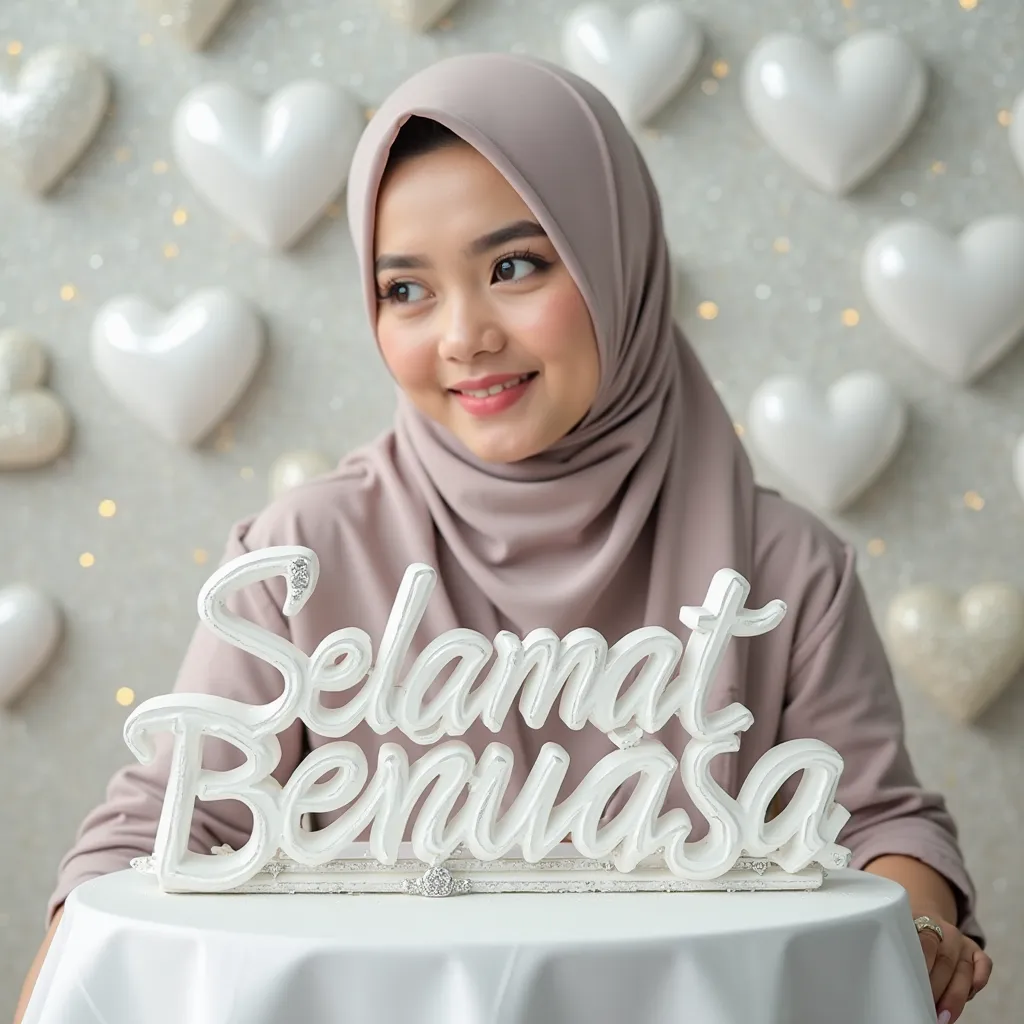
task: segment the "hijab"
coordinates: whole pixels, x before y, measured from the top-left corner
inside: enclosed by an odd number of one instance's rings
[[[449,431],[422,415],[399,390],[393,436],[359,454],[382,481],[382,521],[394,524],[388,543],[409,546],[407,562],[422,559],[422,545],[405,539],[432,535],[439,578],[433,599],[453,621],[432,620],[433,628],[470,627],[491,637],[501,627],[521,634],[544,625],[562,634],[585,624],[602,632],[610,644],[640,625],[660,625],[683,636],[679,607],[702,604],[714,572],[728,566],[749,578],[752,563],[754,484],[750,465],[726,409],[673,318],[673,274],[658,193],[638,147],[609,101],[592,84],[553,64],[531,57],[494,53],[451,56],[415,74],[390,95],[369,121],[355,152],[347,189],[347,210],[371,326],[376,322],[377,294],[373,264],[376,201],[391,146],[403,124],[413,115],[442,123],[490,161],[524,200],[552,241],[589,308],[600,352],[600,383],[591,410],[575,428],[544,452],[516,463],[490,464],[476,457]],[[731,643],[715,690],[737,692],[745,668],[742,642]]]

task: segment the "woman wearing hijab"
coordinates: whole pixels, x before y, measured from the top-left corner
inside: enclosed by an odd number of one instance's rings
[[[289,493],[232,529],[224,561],[265,546],[300,544],[314,549],[322,565],[318,587],[299,616],[283,619],[284,580],[275,579],[236,594],[230,608],[308,651],[340,625],[361,627],[377,645],[401,579],[410,562],[432,564],[439,576],[412,653],[438,634],[461,625],[485,634],[592,626],[612,643],[642,625],[679,631],[679,606],[702,604],[713,573],[726,566],[751,580],[751,608],[780,597],[790,609],[782,624],[763,636],[732,641],[710,707],[741,701],[756,718],[736,755],[716,759],[715,777],[732,795],[763,752],[790,737],[818,737],[835,747],[846,761],[837,799],[852,815],[839,841],[853,850],[853,864],[904,884],[918,925],[940,1019],[956,1019],[991,970],[953,823],[940,796],[923,790],[908,759],[897,692],[854,567],[853,552],[810,514],[758,486],[729,416],[673,318],[671,268],[658,195],[640,152],[610,104],[594,87],[555,65],[531,58],[490,54],[449,58],[413,76],[376,111],[357,148],[348,185],[348,216],[377,345],[399,390],[394,429],[342,461],[336,471]],[[71,888],[152,851],[169,766],[163,758],[119,771],[63,861],[48,909],[53,922]],[[282,682],[272,667],[197,629],[174,688],[263,704],[279,695]],[[478,753],[495,738],[515,750],[513,797],[543,742],[558,742],[572,755],[565,794],[613,744],[595,729],[571,730],[554,716],[538,731],[510,715],[497,737],[478,723],[463,738]],[[196,852],[247,841],[252,819],[241,803],[198,804],[190,844]],[[324,742],[297,721],[281,738],[283,756],[274,776],[283,784],[306,752]],[[352,736],[372,764],[382,742],[411,743],[400,735],[377,736],[364,723]],[[225,770],[239,763],[237,750],[211,742],[205,766]],[[677,777],[665,801],[701,821]],[[679,751],[687,738],[675,720],[657,738]],[[611,818],[629,796],[625,786],[605,810]]]

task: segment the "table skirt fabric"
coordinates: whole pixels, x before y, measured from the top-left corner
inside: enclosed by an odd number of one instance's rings
[[[28,1010],[24,1024],[484,1024],[924,1024],[936,1019],[919,944],[902,888],[854,870],[833,872],[817,892],[536,894],[472,895],[438,899],[401,895],[167,895],[158,891],[152,878],[129,870],[87,881],[72,892]]]

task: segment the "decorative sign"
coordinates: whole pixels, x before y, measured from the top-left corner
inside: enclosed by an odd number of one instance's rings
[[[254,551],[221,567],[202,588],[198,603],[201,620],[221,638],[275,667],[285,679],[283,693],[269,705],[250,705],[212,694],[174,693],[149,699],[137,707],[125,723],[124,738],[140,762],[155,757],[154,735],[165,731],[173,736],[170,774],[152,857],[132,862],[171,892],[403,891],[435,896],[471,891],[554,891],[815,888],[825,867],[845,867],[850,853],[834,842],[850,813],[834,802],[843,761],[833,748],[812,738],[787,741],[764,753],[734,799],[711,778],[710,764],[717,755],[736,751],[754,716],[738,702],[709,713],[708,689],[732,636],[755,636],[775,628],[787,610],[780,600],[754,610],[744,608],[750,584],[732,570],[715,573],[703,607],[682,607],[679,619],[693,632],[687,644],[661,626],[637,629],[610,647],[599,632],[582,627],[561,638],[546,627],[522,638],[503,630],[491,641],[471,629],[452,629],[427,644],[404,677],[398,677],[436,582],[435,570],[420,563],[408,567],[374,659],[369,635],[357,628],[341,628],[324,638],[312,655],[227,609],[226,599],[243,587],[282,575],[288,583],[283,615],[297,615],[316,588],[320,563],[308,547],[284,546]],[[519,793],[505,801],[515,755],[507,745],[493,741],[477,756],[459,737],[477,720],[496,733],[515,704],[529,728],[540,729],[554,710],[570,729],[600,728],[618,747],[596,762],[573,792],[556,803],[571,757],[558,743],[544,743]],[[240,851],[219,847],[206,856],[187,849],[195,799],[241,801],[253,811],[254,831]],[[277,736],[297,719],[328,742],[308,754],[283,786],[272,775],[282,755]],[[399,743],[383,742],[373,772],[361,747],[343,738],[363,722],[381,736],[397,731],[426,750],[414,760]],[[242,767],[222,772],[201,768],[206,736],[232,742],[246,757]],[[701,840],[686,842],[693,826],[686,810],[663,808],[675,772],[710,828]],[[678,756],[652,737],[677,715],[690,738]],[[789,778],[802,771],[794,797],[778,816],[766,821],[771,800]],[[621,785],[633,778],[636,786],[619,813],[602,822],[605,807]],[[308,816],[346,808],[319,831],[306,829]],[[318,698],[324,692],[353,694],[341,708],[325,708]],[[440,672],[455,665],[435,696],[427,698]],[[369,829],[369,843],[356,842]]]

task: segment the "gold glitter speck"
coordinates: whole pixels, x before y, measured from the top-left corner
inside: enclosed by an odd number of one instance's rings
[[[126,146],[116,148],[114,155],[116,162],[121,163],[125,163],[131,158],[132,152],[131,148]]]
[[[969,490],[964,496],[963,500],[966,507],[975,511],[979,511],[983,509],[985,505],[985,499],[977,492],[973,490]]]
[[[978,5],[978,0],[959,0],[961,8],[967,11],[975,10]]]
[[[252,467],[247,466],[240,468],[240,475],[243,479],[248,480],[253,479],[254,475],[254,471]]]
[[[1011,125],[1013,120],[1013,115],[1011,111],[1006,109],[1003,109],[998,112],[997,119],[998,123],[1003,127],[1007,127]]]
[[[7,44],[6,51],[9,56],[18,56],[22,53],[23,45],[20,41],[12,41]]]
[[[720,59],[714,62],[711,69],[714,77],[720,79],[725,78],[729,72],[729,65],[727,61]]]
[[[376,108],[366,108],[364,112],[365,120],[370,121],[376,113]]]
[[[208,560],[208,552],[204,549],[198,548],[193,551],[193,559],[196,565],[204,565]]]
[[[181,226],[187,223],[188,217],[187,211],[183,208],[180,208],[175,210],[172,216],[172,221],[175,226]]]
[[[945,162],[940,160],[937,160],[932,163],[931,168],[932,174],[939,175],[946,173],[947,166]]]
[[[179,247],[173,243],[168,243],[163,248],[163,254],[165,258],[170,259],[176,258],[180,253]]]
[[[705,300],[700,303],[697,308],[698,315],[705,320],[713,320],[718,316],[719,308],[715,302],[709,300]]]
[[[92,567],[95,563],[95,556],[89,552],[83,552],[79,558],[79,563],[81,567],[86,568]]]
[[[843,310],[841,316],[842,322],[845,326],[852,327],[857,325],[860,320],[860,314],[856,309],[848,308]]]
[[[705,95],[713,95],[719,90],[719,83],[714,79],[705,79],[700,86]]]
[[[63,301],[71,301],[77,296],[77,290],[73,284],[67,284],[60,288],[60,296]]]
[[[116,514],[117,508],[115,501],[109,499],[105,499],[99,503],[98,510],[99,515],[104,518],[111,518]]]
[[[738,422],[733,423],[735,433],[739,437],[743,437],[746,431],[744,425]]]
[[[161,159],[155,160],[152,165],[152,170],[154,174],[161,175],[167,172],[169,168],[167,161]]]
[[[129,706],[133,704],[135,700],[135,695],[134,690],[129,687],[120,687],[115,693],[115,699],[120,706]]]
[[[886,542],[881,538],[874,538],[869,540],[866,546],[867,553],[873,557],[878,557],[884,554],[886,550]]]
[[[790,252],[790,240],[785,237],[779,237],[774,240],[773,244],[773,248],[777,253],[784,254]]]

